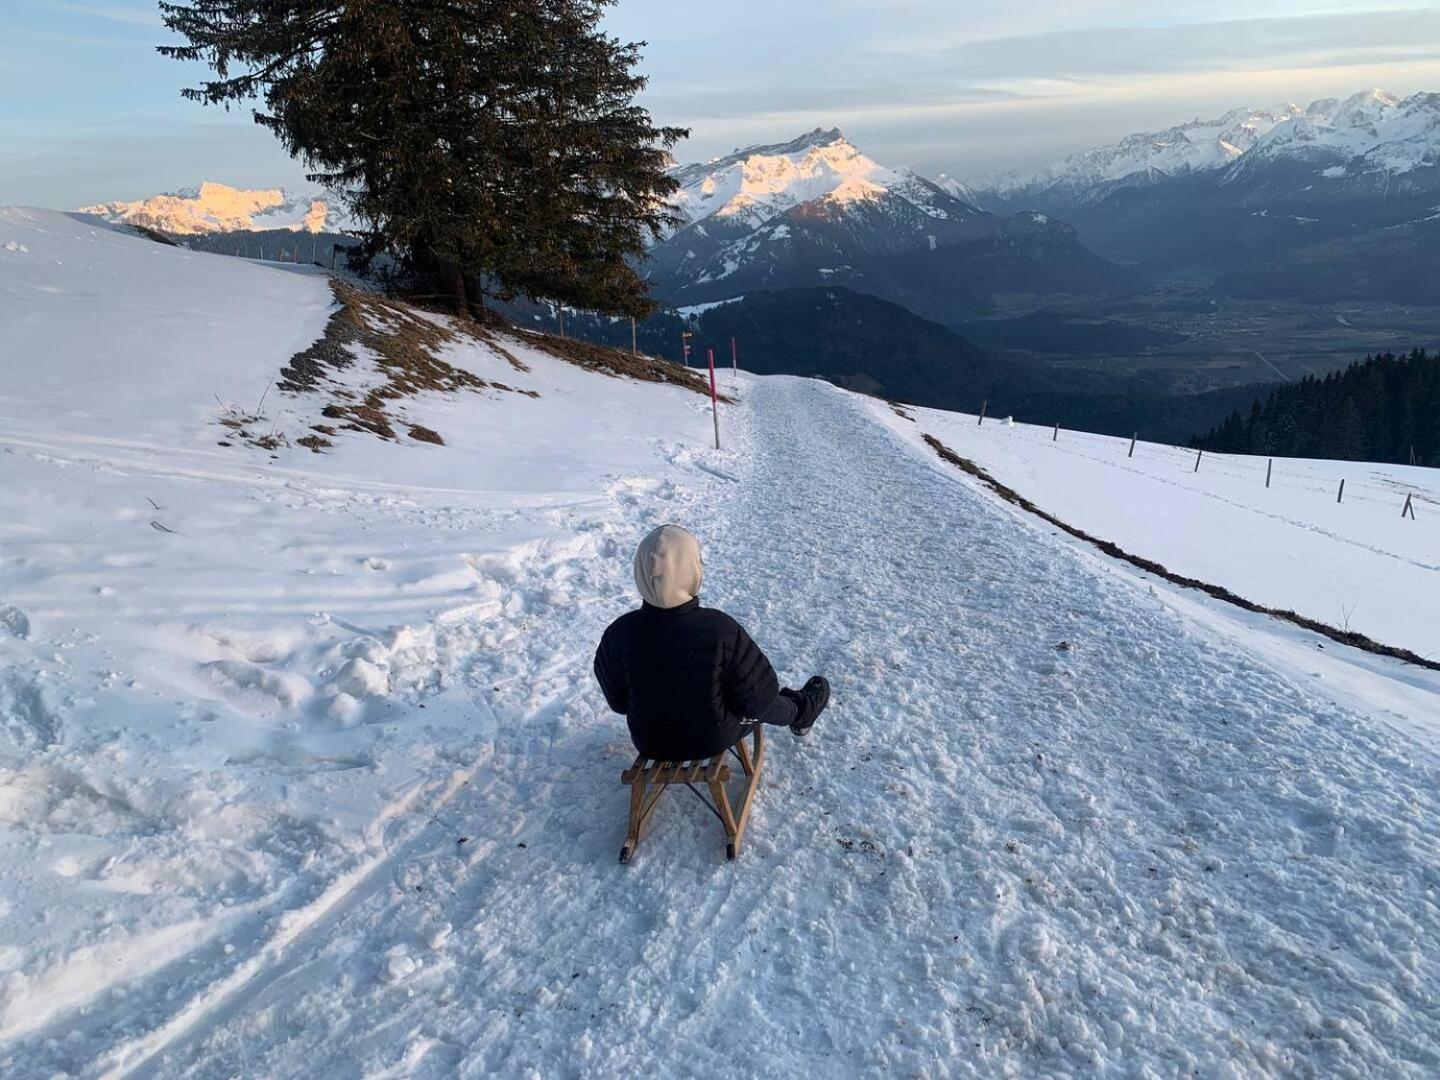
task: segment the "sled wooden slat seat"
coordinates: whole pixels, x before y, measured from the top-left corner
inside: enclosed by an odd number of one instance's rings
[[[764,746],[763,729],[757,726],[751,735],[729,750],[706,760],[664,762],[637,755],[633,765],[622,773],[621,783],[631,787],[630,808],[627,835],[620,854],[620,862],[628,863],[639,841],[641,831],[661,796],[672,786],[685,785],[703,801],[704,797],[694,785],[704,783],[710,794],[709,806],[724,825],[727,841],[727,858],[733,860],[738,856],[763,762]],[[739,797],[738,816],[733,808],[726,785],[734,774],[724,759],[727,753],[733,754],[740,764],[745,782]]]
[[[730,769],[718,757],[704,761],[673,763],[654,762],[643,757],[637,757],[634,765],[622,774],[622,784],[630,785],[643,775],[648,783],[679,783],[715,780],[728,781],[730,777]],[[659,774],[667,764],[673,765],[676,771],[663,779]]]

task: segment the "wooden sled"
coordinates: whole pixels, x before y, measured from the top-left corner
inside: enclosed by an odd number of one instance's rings
[[[627,836],[620,853],[620,863],[629,862],[639,841],[642,829],[659,800],[671,786],[686,786],[719,817],[725,829],[727,840],[727,859],[734,860],[738,856],[763,764],[764,750],[763,728],[757,725],[749,738],[753,751],[745,738],[728,750],[705,761],[661,762],[638,756],[633,765],[622,774],[621,782],[631,787],[629,819]],[[726,786],[733,772],[724,759],[728,752],[739,761],[745,782],[738,804],[738,815],[733,809]],[[709,801],[695,785],[702,782],[709,788]]]

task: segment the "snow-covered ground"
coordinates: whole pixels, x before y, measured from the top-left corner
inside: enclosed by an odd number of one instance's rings
[[[449,446],[344,439],[329,455],[215,446],[223,401],[256,402],[292,349],[321,332],[331,301],[319,279],[145,244],[56,215],[0,210],[0,627],[0,1074],[171,1077],[756,1075],[1434,1075],[1440,1062],[1440,809],[1436,744],[1392,722],[1432,710],[1440,678],[1148,580],[984,494],[920,443],[919,429],[879,404],[812,381],[740,376],[722,453],[710,449],[707,403],[686,391],[587,374],[512,342],[528,373],[479,344],[446,354],[486,378],[539,392],[420,396],[407,407]],[[833,705],[808,743],[774,740],[742,860],[726,865],[716,823],[692,799],[668,798],[630,868],[619,866],[629,745],[592,684],[590,657],[601,628],[631,604],[630,547],[647,528],[667,519],[695,528],[707,548],[707,598],[746,622],[789,682],[823,669],[836,685]],[[45,362],[70,372],[41,387]]]
[[[1440,660],[1440,470],[1352,462],[1276,459],[1206,454],[1197,462],[1197,451],[1139,441],[1131,457],[1129,440],[1037,427],[932,410],[912,409],[918,425],[1060,520],[1185,576],[1218,585],[1271,609],[1287,610]],[[1412,498],[1413,519],[1401,516],[1408,496]]]
[[[596,605],[584,567],[630,544],[630,485],[663,488],[673,457],[711,431],[704,400],[688,392],[594,376],[512,341],[528,372],[479,347],[450,358],[478,375],[539,396],[493,391],[412,401],[409,418],[444,434],[446,447],[343,435],[331,454],[216,445],[234,438],[221,421],[236,412],[266,414],[258,429],[295,433],[300,406],[271,387],[290,356],[319,338],[334,304],[325,279],[153,244],[51,212],[0,210],[0,832],[0,1046],[63,1025],[74,1048],[55,1059],[69,1069],[156,1009],[153,1000],[124,990],[154,973],[177,1002],[190,990],[214,980],[202,956],[242,971],[259,944],[373,861],[392,819],[413,804],[432,810],[496,731],[541,700],[552,649],[528,627]]]

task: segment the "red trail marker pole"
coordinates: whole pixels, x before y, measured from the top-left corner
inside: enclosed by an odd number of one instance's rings
[[[707,350],[710,384],[712,399],[712,415],[714,420],[715,446],[717,450],[721,450],[720,435],[720,428],[718,418],[718,395],[717,391],[713,348]]]

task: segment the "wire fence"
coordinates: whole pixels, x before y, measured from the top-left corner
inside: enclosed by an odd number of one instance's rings
[[[1129,438],[1066,430],[1060,423],[1049,429],[989,418],[983,410],[973,418],[981,431],[999,431],[1030,443],[1048,443],[1056,450],[1209,494],[1230,495],[1252,491],[1245,504],[1263,507],[1267,491],[1276,500],[1287,494],[1313,496],[1317,502],[1370,508],[1399,520],[1417,521],[1429,511],[1440,520],[1440,470],[1423,467],[1321,459],[1304,459],[1215,453],[1141,439],[1138,433]]]

